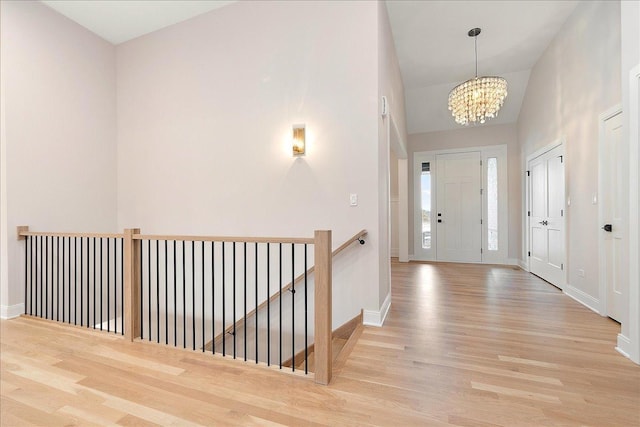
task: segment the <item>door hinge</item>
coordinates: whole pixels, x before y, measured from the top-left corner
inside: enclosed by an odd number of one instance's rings
[[[562,210],[561,208],[561,216],[563,216],[564,212],[563,208]]]
[[[481,218],[480,223],[481,224],[483,224],[483,220]]]
[[[561,270],[563,270],[563,265],[561,262]]]
[[[481,187],[480,192],[481,196],[483,194],[483,190]]]
[[[529,250],[528,255],[529,258],[531,256],[531,252]]]
[[[530,171],[527,170],[526,172],[527,176],[530,176]]]
[[[562,164],[563,162],[563,156],[561,156],[563,155],[559,156]]]
[[[528,218],[529,217],[531,216],[531,212],[529,210],[527,213]]]
[[[481,247],[480,251],[482,255],[483,252],[483,249]]]
[[[483,163],[482,160],[480,160],[480,164],[482,167]]]

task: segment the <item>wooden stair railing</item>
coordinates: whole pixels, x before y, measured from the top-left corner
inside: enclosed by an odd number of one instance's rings
[[[341,355],[343,350],[353,334],[362,326],[363,316],[362,311],[360,314],[334,330],[332,333],[332,359],[334,363]],[[305,349],[303,349],[295,355],[295,358],[291,358],[283,362],[283,367],[291,367],[293,360],[302,361],[297,363],[296,369],[303,369],[305,361],[304,359]],[[307,348],[308,360],[308,370],[313,373],[315,364],[314,361],[314,344],[312,344]]]
[[[100,248],[102,248],[102,238],[106,239],[106,250],[107,265],[109,261],[109,239],[119,239],[121,243],[120,249],[121,263],[121,289],[120,293],[122,310],[120,314],[121,324],[120,330],[113,331],[125,336],[127,340],[136,341],[142,338],[142,308],[140,304],[144,304],[142,287],[143,275],[142,241],[161,240],[174,240],[191,241],[193,246],[194,242],[198,241],[202,242],[202,253],[204,258],[204,242],[236,242],[275,243],[310,244],[314,245],[314,265],[285,286],[287,288],[303,280],[311,273],[315,274],[314,304],[315,308],[314,329],[314,344],[315,383],[328,384],[331,379],[332,371],[332,259],[355,241],[365,244],[361,238],[367,234],[366,230],[362,230],[346,241],[332,252],[332,232],[328,230],[315,230],[313,238],[285,238],[186,236],[142,235],[139,229],[125,229],[123,233],[45,233],[29,231],[28,226],[18,226],[18,239],[25,240],[25,311],[28,290],[32,300],[35,291],[35,298],[42,297],[42,289],[38,296],[38,283],[42,287],[42,274],[40,269],[40,282],[38,282],[38,268],[33,263],[42,262],[42,247],[38,259],[38,247],[36,237],[45,237],[53,243],[53,238],[61,238],[62,254],[62,262],[61,267],[56,267],[62,270],[62,312],[61,321],[66,322],[71,322],[71,308],[77,309],[78,304],[75,284],[75,271],[78,262],[77,247],[74,239],[74,257],[71,256],[71,239],[80,238],[80,308],[84,304],[82,296],[82,288],[87,285],[86,304],[89,305],[89,268],[87,263],[86,276],[86,283],[82,282],[83,276],[82,271],[83,253],[89,256],[88,239],[93,239],[93,261],[94,265],[93,284],[93,317],[96,317],[95,239],[100,239]],[[279,297],[280,289],[274,295],[247,314],[235,324],[225,329],[225,333],[244,323],[248,317],[254,315],[269,302]],[[71,291],[71,274],[74,270],[74,296],[73,307],[70,299]],[[150,293],[150,255],[147,255],[147,259],[149,274],[148,284]],[[111,315],[108,296],[106,303],[107,318]],[[82,252],[82,239],[87,239],[86,251]],[[107,273],[106,290],[109,295],[109,267]],[[68,280],[65,282],[64,267],[66,258]],[[58,321],[58,312],[61,300],[57,300],[56,313],[56,321]],[[151,323],[151,300],[149,296],[149,326]],[[89,312],[88,307],[84,312],[87,316],[85,324],[89,325]],[[102,270],[100,270],[100,295],[102,295]],[[30,257],[35,254],[28,267],[26,261],[27,256]],[[67,304],[65,307],[65,283],[67,287]],[[210,343],[214,345],[221,335],[212,339]],[[69,247],[69,255],[65,258],[65,250]],[[114,284],[114,299],[118,295]],[[192,316],[195,309],[195,303],[192,302]],[[69,309],[67,317],[64,310],[67,305]],[[76,314],[74,314],[72,323],[76,324]],[[102,313],[102,300],[100,300],[100,313]],[[116,273],[117,265],[113,270],[114,278]],[[53,294],[53,278],[50,286]],[[44,286],[49,286],[48,277]],[[53,307],[50,315],[53,321]],[[102,249],[100,249],[100,259],[102,259]],[[58,292],[58,282],[56,282],[56,292]],[[42,318],[42,313],[34,313]],[[158,299],[159,291],[157,291],[156,304]],[[115,240],[113,249],[115,258]],[[159,343],[159,331],[156,339]],[[61,243],[56,239],[56,246]],[[195,351],[195,337],[193,343]],[[56,250],[61,250],[59,245]],[[150,254],[150,242],[148,252]],[[165,323],[167,318],[165,312]],[[82,315],[80,321],[82,326]],[[156,249],[156,259],[158,253]],[[34,241],[36,245],[34,250]],[[114,310],[116,306],[114,301]]]
[[[207,343],[204,350],[211,350],[211,345],[218,345],[227,334],[231,333],[234,329],[239,330],[244,324],[246,320],[254,315],[269,304],[277,300],[280,296],[280,290],[278,290],[267,300],[258,305],[258,307],[248,312],[247,315],[228,327],[222,332],[217,335],[214,340]],[[362,244],[364,244],[362,237],[367,235],[367,230],[360,230],[360,231],[347,240],[332,252],[331,257],[333,258],[352,244],[357,241]],[[304,279],[306,273],[302,273],[296,277],[294,281],[286,283],[281,289],[283,291],[288,290],[292,285],[296,285]],[[307,276],[315,271],[315,265],[309,268],[306,272]]]

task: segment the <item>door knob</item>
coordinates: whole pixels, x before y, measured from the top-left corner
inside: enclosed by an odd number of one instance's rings
[[[548,225],[548,221],[546,220],[542,220],[544,221],[540,221],[539,224],[547,226],[545,225]]]
[[[606,224],[601,228],[605,231],[608,232],[612,232],[612,224]]]

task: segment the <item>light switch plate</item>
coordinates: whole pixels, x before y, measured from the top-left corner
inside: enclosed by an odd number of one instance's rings
[[[357,206],[358,204],[358,195],[355,193],[351,193],[350,196],[350,206]]]

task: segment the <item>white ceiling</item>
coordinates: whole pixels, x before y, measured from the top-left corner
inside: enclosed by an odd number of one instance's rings
[[[459,128],[447,108],[448,93],[456,85],[474,75],[474,40],[467,36],[468,29],[482,27],[482,32],[478,37],[479,75],[500,75],[508,80],[509,94],[499,116],[485,124],[513,123],[517,120],[531,69],[576,6],[578,1],[512,0],[485,1],[481,0],[462,1],[388,0],[386,2],[405,88],[408,133],[415,133]],[[47,5],[112,43],[118,44],[226,5],[234,1],[208,0],[41,0]]]
[[[113,44],[118,44],[188,19],[233,2],[220,0],[165,0],[159,1],[141,0],[41,0],[45,4]]]
[[[387,0],[386,2],[405,88],[408,133],[416,133],[459,128],[447,108],[448,94],[451,89],[461,82],[473,77],[475,72],[473,39],[466,34],[471,28],[480,27],[482,31],[478,38],[478,75],[498,75],[506,78],[509,85],[508,96],[499,116],[486,124],[512,123],[517,120],[531,69],[579,2],[575,1],[510,0],[492,1],[401,1]]]

